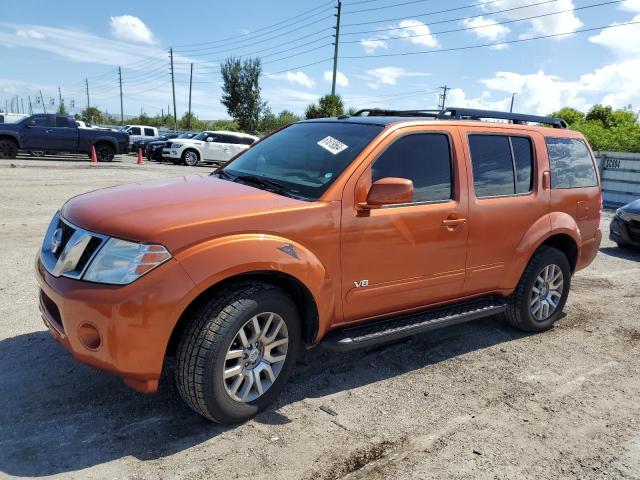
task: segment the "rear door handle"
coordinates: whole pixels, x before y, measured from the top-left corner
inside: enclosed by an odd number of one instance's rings
[[[48,130],[46,130],[45,133],[50,133],[53,131],[50,129]]]
[[[464,218],[461,218],[457,219],[446,219],[442,221],[442,225],[448,227],[454,227],[462,225],[466,223],[466,219]]]

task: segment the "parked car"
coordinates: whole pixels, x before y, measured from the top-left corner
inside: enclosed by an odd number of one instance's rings
[[[132,144],[138,140],[147,139],[155,139],[159,137],[159,133],[157,128],[148,126],[140,125],[123,125],[119,130],[128,134],[129,135],[130,143],[129,149],[132,151]]]
[[[155,138],[146,138],[137,140],[132,142],[131,149],[132,152],[137,153],[139,149],[142,149],[143,153],[146,151],[146,147],[149,143],[157,141],[167,141],[168,139],[172,139],[177,137],[179,133],[171,132],[166,132],[161,134]]]
[[[89,153],[95,145],[98,161],[112,161],[115,154],[128,152],[129,136],[123,132],[98,131],[91,129],[79,129],[75,120],[72,116],[53,114],[37,114],[12,124],[0,124],[0,154],[6,158],[15,158],[19,149],[35,152],[56,152]]]
[[[634,201],[617,209],[616,213],[610,224],[610,239],[617,243],[618,247],[640,247],[640,198]]]
[[[163,160],[163,149],[172,143],[167,140],[180,139],[189,139],[194,137],[198,133],[194,132],[182,132],[175,137],[167,139],[162,140],[158,140],[152,141],[147,143],[145,149],[145,155],[147,159],[158,162]]]
[[[194,166],[200,163],[224,163],[234,156],[247,149],[260,138],[252,135],[242,133],[225,131],[205,131],[195,136],[191,139],[181,139],[166,146],[163,150],[163,156],[175,163],[180,163],[190,166]]]
[[[302,121],[276,131],[207,177],[196,175],[107,188],[73,197],[55,214],[45,235],[36,269],[43,320],[54,337],[81,361],[120,375],[128,386],[142,392],[156,392],[166,356],[175,356],[176,385],[182,398],[199,414],[221,423],[243,422],[271,403],[285,386],[301,349],[321,344],[332,350],[346,351],[501,313],[512,326],[531,333],[547,330],[562,316],[573,273],[592,263],[600,245],[601,190],[592,152],[582,134],[567,129],[564,120],[526,115],[450,108],[442,112],[363,111],[356,116]],[[474,121],[487,118],[507,120],[514,123]],[[538,122],[556,127],[533,126],[527,122]]]
[[[3,112],[5,113],[0,113],[0,123],[16,123],[22,120],[28,116],[24,114],[12,113]]]

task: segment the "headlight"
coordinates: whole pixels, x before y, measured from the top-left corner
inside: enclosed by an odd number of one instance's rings
[[[171,146],[171,148],[181,148],[183,145],[179,143],[173,143]]]
[[[630,221],[631,219],[631,215],[623,210],[624,209],[620,208],[616,210],[616,215],[625,221]]]
[[[100,250],[89,266],[83,277],[86,280],[102,283],[123,285],[128,284],[170,259],[171,255],[165,247],[160,245],[135,243],[114,238],[110,238]]]

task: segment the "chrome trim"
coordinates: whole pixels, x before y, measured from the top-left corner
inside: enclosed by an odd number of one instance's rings
[[[75,279],[80,279],[90,264],[97,253],[105,243],[109,237],[85,230],[65,220],[58,211],[54,216],[47,230],[40,252],[40,259],[43,266],[49,273],[56,277],[62,276]],[[51,248],[51,241],[60,221],[75,231],[67,242],[62,252],[57,259]],[[97,238],[101,240],[101,244],[92,254],[85,264],[82,269],[78,270],[78,263],[86,249],[89,243],[93,238]]]

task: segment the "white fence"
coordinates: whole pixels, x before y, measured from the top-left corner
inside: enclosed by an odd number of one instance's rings
[[[595,152],[598,160],[602,183],[603,201],[604,206],[609,207],[618,207],[632,201],[640,198],[640,153],[606,152]]]

